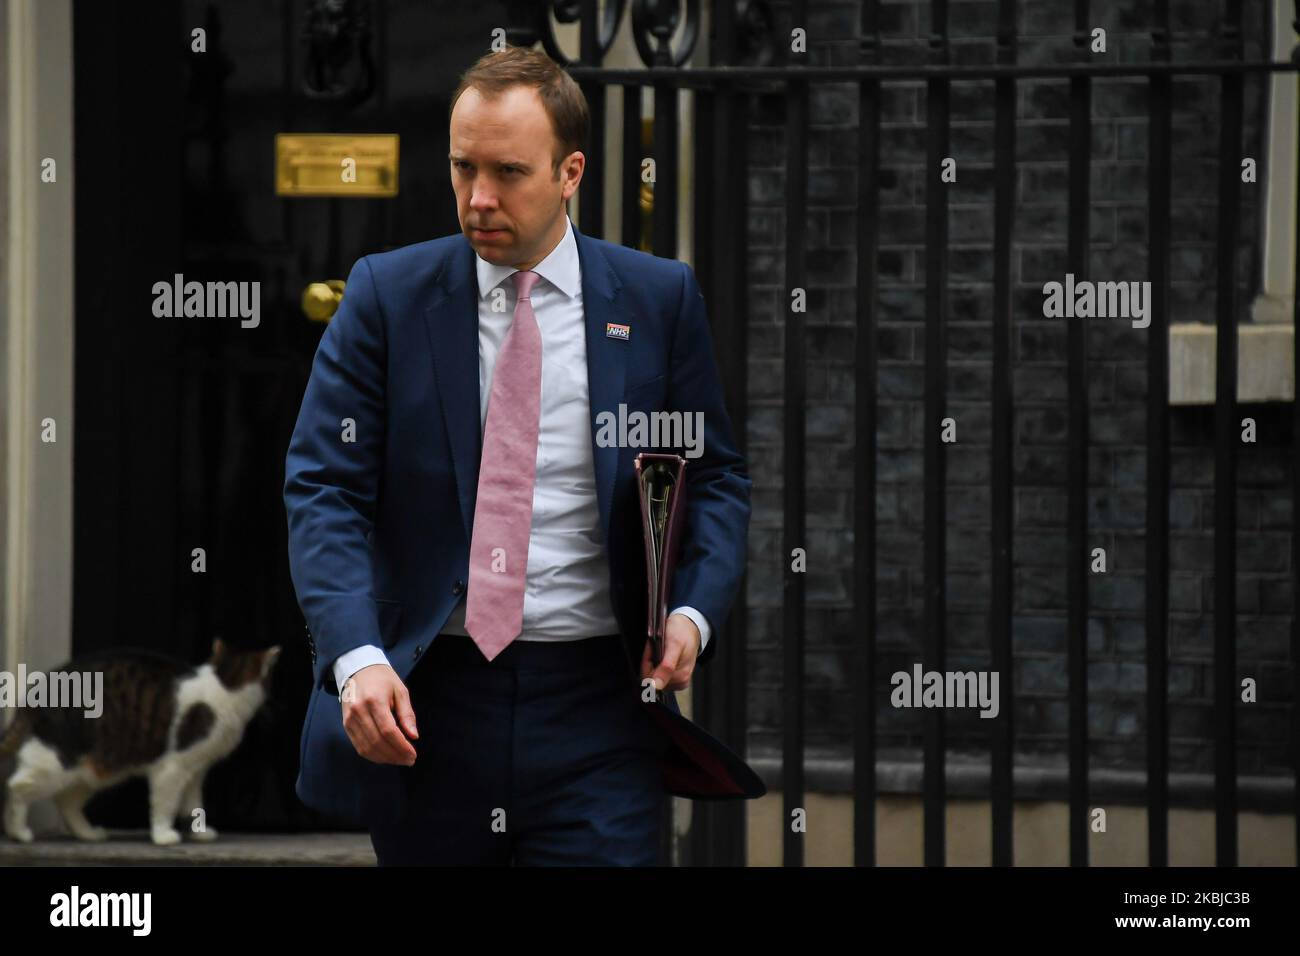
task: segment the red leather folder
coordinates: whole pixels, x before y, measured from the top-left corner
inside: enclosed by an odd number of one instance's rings
[[[686,494],[685,459],[675,454],[639,453],[634,461],[636,489],[640,502],[647,571],[647,638],[651,646],[651,661],[657,665],[662,659],[672,580],[685,530]],[[727,746],[681,714],[670,691],[656,693],[653,703],[646,703],[647,711],[672,744],[662,763],[664,786],[669,794],[697,799],[752,799],[766,794],[766,787],[756,773]]]

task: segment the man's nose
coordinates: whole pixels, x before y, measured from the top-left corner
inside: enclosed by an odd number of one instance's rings
[[[494,207],[496,203],[495,195],[491,190],[480,188],[476,186],[472,191],[471,198],[471,207],[477,209],[488,209]]]

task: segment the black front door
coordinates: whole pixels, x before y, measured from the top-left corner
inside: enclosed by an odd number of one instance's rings
[[[454,4],[413,0],[191,0],[150,3],[77,0],[75,7],[76,377],[73,647],[77,653],[124,645],[151,647],[197,662],[207,658],[214,636],[247,648],[283,645],[271,700],[251,725],[240,748],[207,778],[208,813],[217,829],[297,828],[327,823],[301,805],[293,791],[311,671],[302,623],[289,576],[282,492],[285,452],[323,324],[304,315],[303,292],[309,284],[344,278],[360,256],[458,231],[447,165],[447,109],[458,75],[488,48],[493,27],[505,22],[501,3]],[[288,132],[385,133],[401,137],[396,198],[287,198],[276,195],[275,137]],[[261,311],[256,319],[155,315],[155,284],[183,281],[257,283]],[[144,826],[147,803],[143,782],[133,782],[97,798],[89,817],[111,826]]]

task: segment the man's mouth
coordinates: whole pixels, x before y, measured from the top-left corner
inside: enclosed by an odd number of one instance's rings
[[[504,235],[507,230],[501,229],[491,229],[487,230],[475,228],[471,231],[478,239],[493,239]]]

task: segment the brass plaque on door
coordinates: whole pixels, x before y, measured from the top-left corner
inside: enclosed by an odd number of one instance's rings
[[[399,134],[326,134],[280,133],[276,135],[276,194],[280,196],[307,197],[357,197],[372,198],[395,197],[398,192]]]

